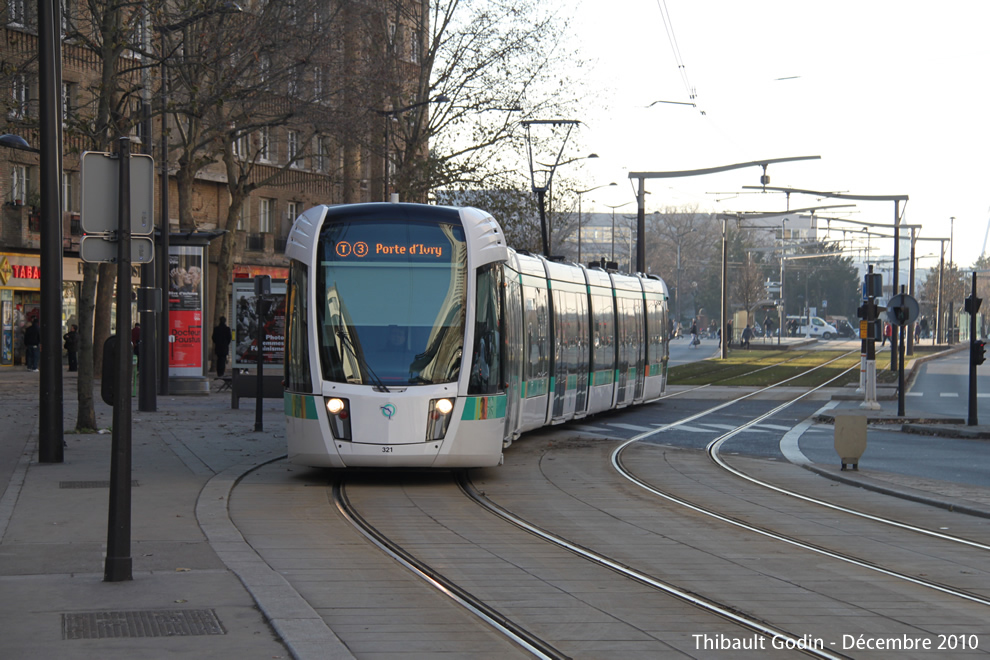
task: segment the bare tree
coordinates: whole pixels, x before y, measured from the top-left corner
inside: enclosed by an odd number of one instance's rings
[[[440,188],[478,187],[501,189],[519,186],[520,156],[526,147],[517,122],[527,117],[549,118],[566,114],[574,109],[577,85],[572,83],[572,72],[580,70],[577,58],[563,47],[568,18],[533,0],[446,0],[412,3],[401,0],[379,0],[378,27],[384,36],[379,58],[372,64],[380,69],[380,93],[369,93],[370,113],[390,119],[388,152],[394,164],[394,188],[404,200],[424,200],[429,191]],[[384,158],[386,152],[379,145],[378,152]]]

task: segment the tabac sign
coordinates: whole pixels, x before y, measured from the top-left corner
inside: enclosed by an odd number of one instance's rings
[[[38,258],[30,256],[0,255],[0,286],[20,287],[24,288],[35,289],[39,287],[41,271]]]

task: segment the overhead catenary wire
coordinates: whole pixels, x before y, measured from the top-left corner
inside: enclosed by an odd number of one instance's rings
[[[688,95],[691,100],[695,100],[698,97],[695,89],[691,84],[687,72],[685,64],[678,45],[673,26],[665,0],[657,0],[658,5],[667,35],[682,82]]]

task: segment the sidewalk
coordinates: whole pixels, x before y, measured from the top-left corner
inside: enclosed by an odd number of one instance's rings
[[[158,397],[158,412],[140,413],[133,398],[132,452],[131,581],[103,582],[107,529],[111,433],[75,435],[76,399],[75,373],[64,373],[65,447],[63,464],[37,463],[38,374],[12,367],[0,370],[0,583],[0,658],[104,658],[211,657],[216,659],[314,657],[347,657],[335,637],[295,591],[260,560],[229,521],[226,502],[236,480],[250,468],[283,456],[285,447],[281,400],[264,401],[264,432],[254,432],[254,401],[244,402],[240,410],[230,410],[230,393],[195,397]],[[99,400],[97,386],[97,418],[102,429],[110,427],[113,411]]]

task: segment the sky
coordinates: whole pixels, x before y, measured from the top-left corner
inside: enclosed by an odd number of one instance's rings
[[[921,225],[920,237],[953,238],[952,258],[965,269],[981,255],[990,217],[990,41],[985,35],[990,19],[990,1],[952,0],[941,2],[868,0],[828,2],[693,0],[555,0],[573,16],[573,34],[591,65],[584,82],[587,101],[575,118],[583,122],[561,160],[593,152],[600,157],[583,163],[577,176],[587,188],[615,181],[620,185],[584,195],[585,209],[596,210],[635,199],[628,172],[690,170],[775,158],[821,156],[820,160],[770,165],[770,185],[860,195],[909,195],[902,217],[904,223]],[[742,186],[759,185],[762,169],[754,167],[716,175],[647,181],[647,211],[697,204],[702,211],[744,212],[785,210],[785,195],[741,190]],[[894,224],[894,203],[872,201],[820,213],[864,222]],[[919,268],[936,266],[939,242],[920,242]],[[790,208],[850,203],[793,194]],[[663,18],[666,13],[679,50],[677,60]],[[695,102],[697,107],[664,103],[648,106],[655,101]]]

